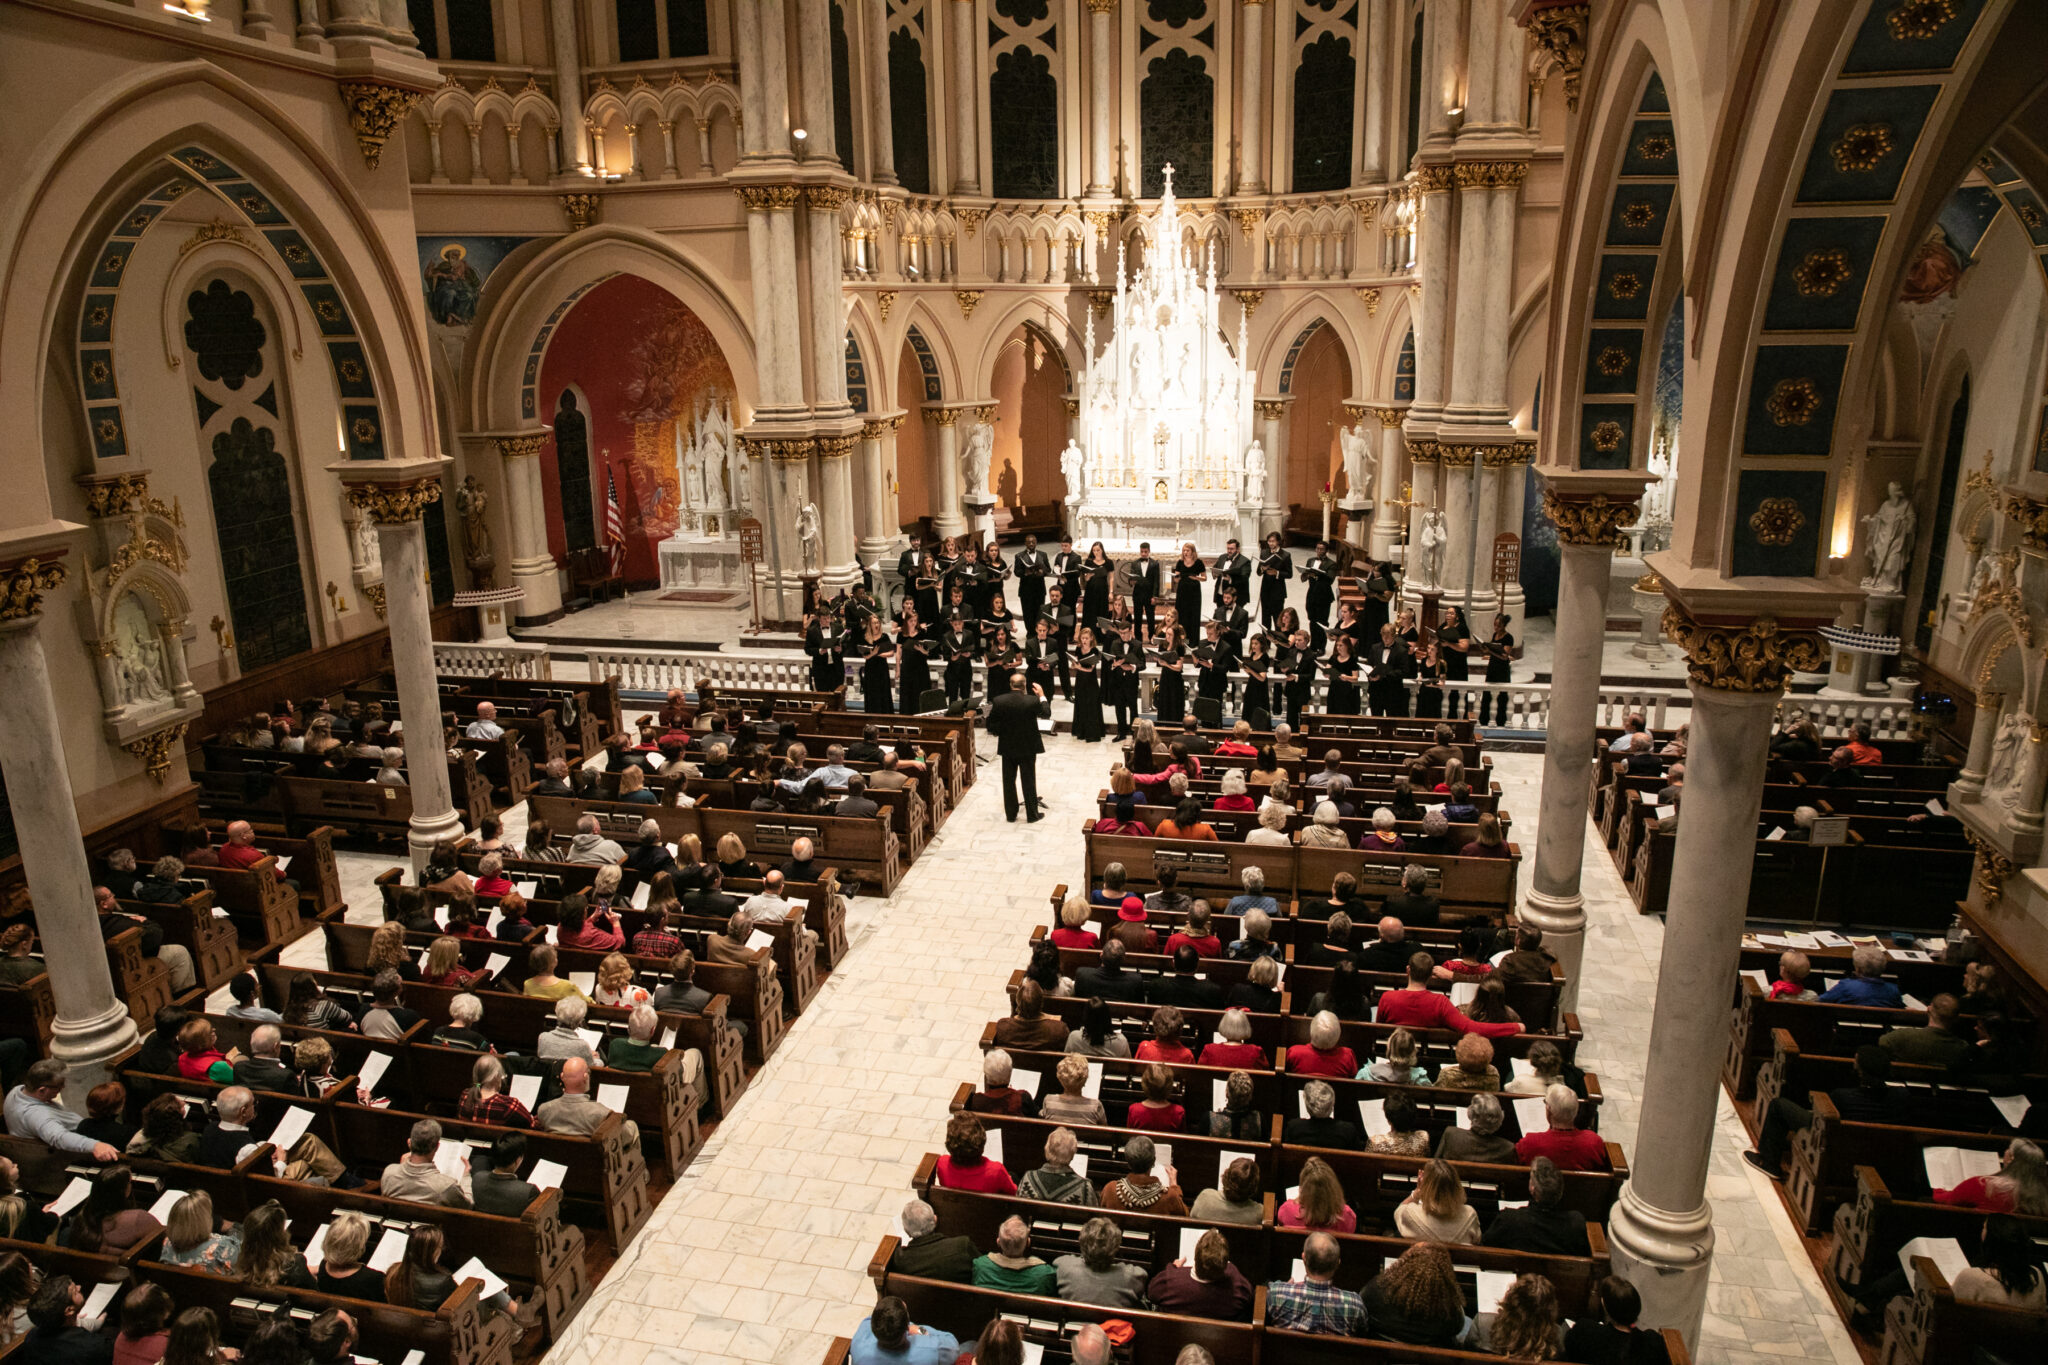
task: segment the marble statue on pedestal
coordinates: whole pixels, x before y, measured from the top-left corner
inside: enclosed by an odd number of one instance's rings
[[[2015,709],[2002,717],[1998,726],[1984,785],[1985,797],[2007,807],[2013,806],[2019,798],[2023,774],[2022,758],[2031,729],[2031,720],[2023,711]]]
[[[479,591],[494,588],[495,563],[486,515],[489,501],[487,491],[472,473],[456,491],[454,499],[461,520],[465,562],[471,578],[471,589]]]
[[[1369,500],[1377,465],[1371,453],[1371,441],[1363,432],[1363,422],[1340,430],[1339,441],[1342,449],[1348,489],[1347,497],[1351,499]]]
[[[131,593],[116,609],[114,645],[114,676],[117,691],[121,704],[167,703],[172,699],[162,644],[146,611]]]
[[[804,502],[800,508],[797,519],[797,533],[805,572],[816,572],[820,567],[822,556],[822,545],[820,515],[814,503]]]
[[[1910,561],[1917,518],[1914,508],[1897,481],[1888,483],[1886,499],[1876,510],[1862,518],[1868,537],[1865,548],[1870,570],[1860,583],[1864,590],[1884,594],[1895,594],[1901,591],[1903,577]]]
[[[1424,578],[1420,586],[1434,588],[1441,587],[1442,562],[1448,538],[1447,526],[1442,510],[1433,507],[1426,510],[1423,517],[1418,545]]]
[[[992,460],[994,433],[992,425],[982,422],[973,426],[963,455],[964,477],[964,497],[968,502],[989,502],[988,477]]]
[[[1066,491],[1064,501],[1069,505],[1079,504],[1085,490],[1086,457],[1077,442],[1071,439],[1060,455],[1060,468]]]
[[[1266,480],[1266,460],[1260,442],[1255,439],[1243,456],[1244,472],[1244,504],[1248,506],[1258,506],[1263,504]]]

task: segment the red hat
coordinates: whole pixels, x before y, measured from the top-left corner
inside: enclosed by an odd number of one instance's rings
[[[1125,921],[1142,921],[1146,919],[1146,913],[1141,899],[1135,895],[1126,895],[1118,909],[1118,919]]]

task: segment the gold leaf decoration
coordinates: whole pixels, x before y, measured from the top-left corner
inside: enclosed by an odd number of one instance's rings
[[[1776,425],[1781,427],[1804,426],[1810,423],[1823,404],[1817,388],[1810,379],[1803,377],[1780,379],[1774,386],[1765,404],[1766,410]]]
[[[1926,41],[1936,36],[1955,16],[1954,0],[1905,0],[1886,15],[1886,24],[1894,40],[1899,42]]]
[[[1586,499],[1565,499],[1546,486],[1542,495],[1543,511],[1557,527],[1559,538],[1563,543],[1584,546],[1621,546],[1627,544],[1623,530],[1636,524],[1640,509],[1634,503],[1613,500],[1607,493],[1597,493]]]
[[[1618,377],[1627,370],[1630,360],[1630,353],[1624,348],[1617,345],[1611,345],[1603,348],[1596,361],[1596,365],[1601,374],[1608,377]]]
[[[1618,300],[1633,300],[1641,291],[1641,280],[1633,271],[1617,271],[1609,279],[1609,293]]]
[[[1590,438],[1596,450],[1604,453],[1613,451],[1619,446],[1624,434],[1623,429],[1617,421],[1607,420],[1594,425],[1590,433]]]
[[[1654,203],[1644,200],[1630,202],[1623,209],[1620,216],[1624,225],[1632,229],[1643,229],[1651,225],[1657,218],[1657,209]]]
[[[1797,534],[1806,524],[1806,518],[1794,499],[1780,497],[1769,497],[1762,500],[1748,520],[1748,524],[1758,542],[1764,546],[1781,547],[1791,544]]]
[[[1829,153],[1837,171],[1846,174],[1859,174],[1871,172],[1895,149],[1896,141],[1891,125],[1881,122],[1851,125],[1830,146]]]
[[[1697,622],[1676,603],[1670,603],[1662,616],[1663,633],[1683,648],[1688,660],[1688,675],[1693,682],[1716,690],[1749,693],[1781,693],[1793,672],[1818,672],[1824,667],[1826,655],[1817,632],[1785,631],[1774,617],[1765,616],[1737,624],[1720,625]]]

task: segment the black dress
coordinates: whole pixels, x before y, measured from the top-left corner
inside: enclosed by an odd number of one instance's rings
[[[1072,727],[1073,737],[1088,742],[1095,742],[1104,738],[1106,731],[1103,717],[1101,671],[1104,660],[1099,650],[1092,649],[1072,655],[1075,687]]]
[[[1418,662],[1416,672],[1418,683],[1415,712],[1417,718],[1441,719],[1444,713],[1444,690],[1445,668],[1441,658],[1436,663]]]
[[[1184,631],[1192,633],[1202,620],[1201,599],[1201,583],[1206,574],[1204,563],[1198,558],[1191,564],[1176,559],[1173,567],[1175,602],[1179,623]]]
[[[891,670],[889,652],[894,646],[891,637],[885,632],[874,641],[862,643],[859,652],[863,659],[861,679],[865,711],[877,714],[890,714],[894,712]]]
[[[1330,664],[1325,707],[1327,713],[1339,715],[1361,715],[1359,682],[1361,662],[1355,655],[1348,659],[1333,659]]]
[[[1268,727],[1274,710],[1272,693],[1268,680],[1274,668],[1275,661],[1270,655],[1254,657],[1248,653],[1240,663],[1247,679],[1243,687],[1243,698],[1240,713],[1241,717],[1249,720],[1257,713],[1264,713],[1268,718]]]
[[[920,710],[923,694],[932,687],[929,657],[913,645],[927,642],[927,637],[903,632],[901,636],[902,647],[898,681],[901,713],[914,714]]]
[[[1161,670],[1154,691],[1155,709],[1159,724],[1179,727],[1187,714],[1185,680],[1181,668],[1183,652],[1168,645],[1153,655]]]
[[[1084,623],[1099,630],[1099,621],[1109,615],[1109,603],[1110,587],[1113,575],[1113,561],[1106,560],[1101,564],[1088,564],[1083,590],[1082,619]]]
[[[1511,633],[1503,631],[1487,641],[1488,653],[1484,680],[1489,683],[1507,683],[1511,681],[1511,656],[1516,642]],[[1496,724],[1505,725],[1509,717],[1509,694],[1503,691],[1498,693],[1488,692],[1481,694],[1478,722],[1483,725],[1488,723],[1490,707],[1497,707],[1498,718]]]
[[[1283,550],[1267,552],[1259,562],[1259,598],[1261,623],[1268,630],[1275,629],[1280,614],[1285,606],[1287,583],[1293,576],[1293,564],[1290,556]]]

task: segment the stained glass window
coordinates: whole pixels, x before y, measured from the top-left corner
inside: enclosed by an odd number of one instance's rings
[[[1142,156],[1141,196],[1155,198],[1163,191],[1162,166],[1172,164],[1176,194],[1189,199],[1212,194],[1214,86],[1203,59],[1177,47],[1150,62],[1140,88]]]
[[[1342,190],[1350,184],[1355,64],[1350,41],[1327,31],[1304,49],[1295,79],[1292,190],[1297,193]]]
[[[997,56],[990,78],[990,133],[993,164],[993,196],[1011,199],[1049,198],[1058,194],[1058,88],[1048,59],[1021,46]]]

